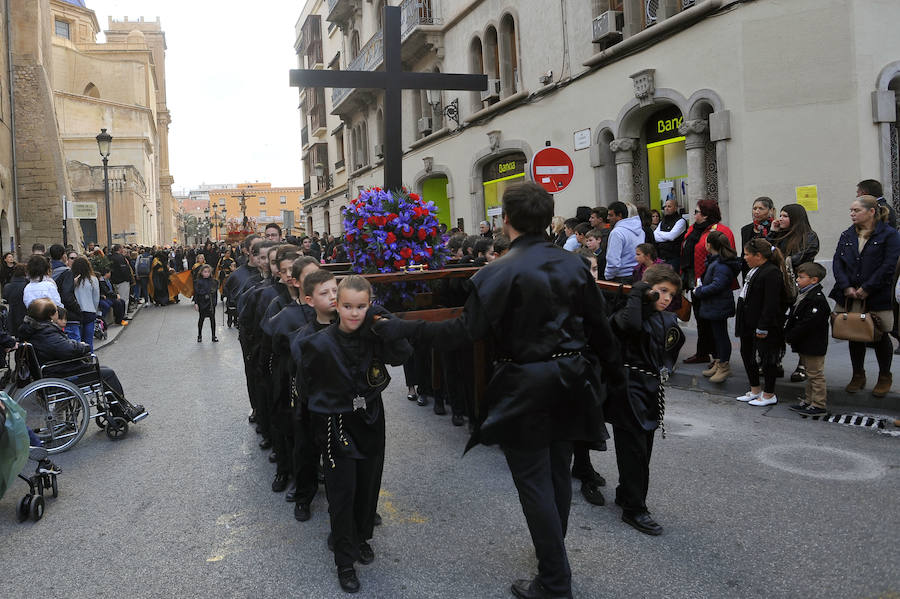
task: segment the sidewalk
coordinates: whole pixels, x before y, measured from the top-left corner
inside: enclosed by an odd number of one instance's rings
[[[830,338],[825,368],[828,397],[827,407],[830,412],[843,411],[869,411],[896,417],[900,414],[900,377],[895,378],[891,391],[885,398],[877,398],[870,394],[878,375],[878,368],[873,349],[867,350],[865,365],[867,380],[865,390],[855,394],[846,393],[844,389],[852,375],[848,342]],[[676,371],[670,377],[670,385],[689,390],[697,390],[716,395],[738,397],[750,388],[739,354],[739,342],[732,338],[731,377],[721,384],[710,383],[701,373],[708,364],[683,364],[683,359],[694,354],[696,345],[696,328],[694,321],[680,324],[686,336],[686,342],[680,354]],[[790,383],[790,376],[797,364],[797,355],[788,349],[783,361],[785,377],[776,380],[776,393],[780,404],[794,404],[804,392],[805,383]],[[900,372],[900,356],[895,355],[892,372]],[[733,327],[733,318],[729,323],[729,328]]]

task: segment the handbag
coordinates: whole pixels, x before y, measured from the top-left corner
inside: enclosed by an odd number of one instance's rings
[[[869,343],[874,342],[876,338],[875,322],[871,313],[865,310],[865,302],[863,302],[859,312],[833,312],[831,316],[832,326],[832,337],[836,339]]]
[[[681,304],[676,311],[676,314],[679,320],[686,322],[690,321],[692,304],[684,294],[682,294],[681,299]]]

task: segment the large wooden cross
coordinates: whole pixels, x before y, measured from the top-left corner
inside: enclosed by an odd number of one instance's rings
[[[402,111],[401,94],[403,89],[428,90],[457,90],[480,91],[487,89],[487,75],[408,72],[402,70],[401,55],[401,8],[385,6],[383,22],[384,71],[290,70],[290,85],[296,87],[336,87],[384,89],[384,128],[385,132],[384,189],[399,190],[403,186],[402,165]]]

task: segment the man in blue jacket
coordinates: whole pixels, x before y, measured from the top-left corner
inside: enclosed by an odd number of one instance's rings
[[[636,216],[628,217],[628,209],[625,203],[617,201],[609,205],[608,212],[608,220],[613,226],[608,238],[606,254],[606,265],[604,275],[605,280],[628,284],[633,283],[633,270],[637,266],[636,255],[636,249],[638,245],[645,242],[645,235],[640,217]]]

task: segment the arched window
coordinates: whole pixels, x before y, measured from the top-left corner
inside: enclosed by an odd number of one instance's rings
[[[516,26],[513,15],[507,14],[500,21],[500,34],[501,84],[502,96],[506,97],[515,94],[519,88],[519,69],[517,51]]]
[[[324,210],[324,226],[325,234],[327,235],[331,233],[331,221],[330,214],[329,210]]]
[[[367,121],[363,120],[360,124],[360,135],[361,151],[362,161],[364,165],[370,164],[369,153],[370,149],[368,135]]]
[[[385,138],[384,131],[384,121],[382,109],[378,108],[376,115],[376,134],[375,132],[376,140],[375,139],[376,147],[376,156],[383,159]]]
[[[470,73],[477,74],[484,74],[484,63],[482,42],[477,36],[470,42],[469,57],[469,67]],[[476,91],[471,93],[473,111],[480,110],[483,106],[481,98],[481,92]]]
[[[499,79],[500,75],[500,68],[498,48],[498,36],[497,31],[493,26],[489,26],[486,31],[484,45],[484,73],[490,78]]]
[[[100,95],[98,88],[91,82],[87,84],[84,90],[83,95],[99,99]]]
[[[350,62],[351,62],[358,57],[360,49],[360,43],[359,32],[355,29],[351,37],[350,56]]]

